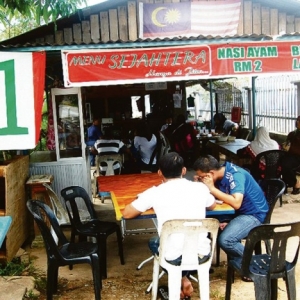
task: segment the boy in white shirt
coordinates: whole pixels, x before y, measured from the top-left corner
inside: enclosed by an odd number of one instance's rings
[[[210,193],[207,187],[200,182],[192,182],[182,177],[186,174],[183,158],[177,152],[169,152],[160,158],[158,174],[162,177],[162,184],[156,187],[153,187],[140,194],[137,199],[125,207],[123,214],[123,218],[133,218],[139,215],[148,209],[153,208],[156,214],[158,223],[158,234],[160,234],[163,223],[169,220],[178,219],[203,219],[206,215],[206,209],[211,210],[216,206],[215,198]],[[176,235],[170,237],[169,246],[170,250],[167,255],[166,259],[174,261],[180,257],[182,248],[181,237]],[[184,273],[182,281],[182,290],[181,294],[182,298],[190,296],[193,290],[192,285]],[[206,255],[210,252],[210,242],[207,237],[203,237],[199,246],[199,254]],[[149,246],[153,253],[158,253],[159,237],[150,239]]]

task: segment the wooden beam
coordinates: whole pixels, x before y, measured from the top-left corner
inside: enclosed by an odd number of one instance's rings
[[[63,35],[63,31],[59,30],[60,31],[56,31],[55,34],[55,43],[59,45],[62,45],[64,42]]]
[[[118,22],[116,22],[118,16],[117,9],[110,9],[109,12],[109,23],[110,35],[110,39],[111,41],[115,41],[119,40],[119,33],[118,26]]]
[[[64,39],[65,43],[70,44],[74,43],[73,42],[72,29],[70,28],[64,28]]]
[[[262,24],[261,9],[261,4],[259,3],[253,3],[253,33],[257,34],[261,34],[262,32],[262,27],[261,22]]]
[[[287,21],[286,28],[286,33],[291,33],[295,32],[295,16],[293,15],[287,15],[286,20]]]
[[[270,25],[270,11],[269,7],[262,7],[261,10],[262,28],[262,34],[269,35],[271,34]]]
[[[279,15],[279,34],[285,33],[283,34],[287,33],[287,26],[286,13],[280,12]]]
[[[295,32],[300,32],[300,18],[295,18]]]
[[[244,1],[242,0],[241,1],[240,14],[238,27],[237,32],[238,35],[243,35],[244,33]]]
[[[271,35],[278,35],[279,33],[278,28],[279,30],[278,23],[278,9],[271,9],[270,12],[271,16],[270,20],[271,28]]]
[[[137,40],[138,36],[137,27],[138,29],[137,12],[136,1],[128,1],[128,27],[129,39],[130,41],[134,41]]]
[[[118,10],[119,28],[119,38],[123,41],[128,41],[128,26],[127,15],[127,11],[125,6],[120,6],[119,8],[118,6]]]
[[[91,41],[90,24],[90,22],[88,21],[82,21],[82,39],[85,44],[89,44]]]
[[[90,17],[91,35],[91,40],[95,43],[99,43],[100,41],[100,35],[99,20],[99,16],[97,15],[91,15]]]
[[[109,21],[108,12],[106,11],[102,11],[104,12],[100,12],[100,25],[101,41],[104,42],[108,42],[110,39],[109,25]]]
[[[73,24],[73,30],[74,42],[77,44],[81,44],[82,42],[82,32],[81,25],[80,23],[77,23]]]
[[[252,22],[253,18],[252,13],[252,1],[244,1],[244,34],[252,34],[253,32],[252,28],[253,24]]]

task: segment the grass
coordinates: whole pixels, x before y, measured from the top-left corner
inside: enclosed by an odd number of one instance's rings
[[[7,263],[6,265],[2,265],[0,268],[0,276],[31,276],[35,278],[35,288],[40,292],[45,294],[47,281],[45,276],[42,276],[38,273],[30,259],[28,261],[24,262],[18,257],[12,259],[12,261]],[[33,290],[28,290],[25,295],[23,299],[25,300],[29,299],[30,300],[35,300],[39,299],[39,295]]]
[[[20,260],[20,258],[13,258],[11,262],[9,262],[5,265],[2,265],[1,269],[0,267],[0,276],[21,276],[25,271],[27,272],[32,268],[32,264],[29,262],[30,263],[25,263]]]

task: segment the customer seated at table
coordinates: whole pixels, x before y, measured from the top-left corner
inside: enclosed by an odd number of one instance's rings
[[[127,153],[128,161],[123,163],[123,168],[121,171],[122,174],[138,173],[137,168],[134,161],[130,151],[122,141],[114,137],[113,129],[110,127],[104,128],[104,134],[102,138],[97,140],[94,145],[93,153],[97,155],[104,155],[119,154],[123,154]],[[115,174],[119,174],[119,170],[121,167],[117,161],[113,166]],[[106,168],[105,163],[101,163],[100,168],[100,173],[105,176]]]
[[[232,121],[227,119],[223,113],[216,113],[213,118],[214,120],[215,128],[215,132],[221,134],[227,135],[233,132],[236,132],[239,127],[240,126],[236,123],[232,122]]]
[[[270,150],[279,150],[280,148],[279,144],[274,140],[270,138],[269,133],[266,127],[260,127],[257,131],[254,139],[250,144],[243,148],[237,151],[237,155],[242,158],[248,158],[252,161],[250,162],[253,163],[257,155],[263,152]],[[259,165],[259,169],[263,172],[265,169],[265,162],[261,161]],[[247,164],[247,165],[242,166],[248,168],[251,170],[251,164]]]
[[[177,116],[175,124],[174,129],[170,137],[171,148],[182,156],[184,160],[186,167],[189,163],[189,161],[194,161],[198,155],[197,148],[197,141],[196,134],[194,128],[190,123],[186,123],[185,115],[181,114]]]
[[[295,123],[296,129],[288,134],[286,141],[283,146],[283,149],[287,151],[286,155],[283,157],[282,164],[282,179],[289,187],[293,187],[292,194],[296,195],[300,193],[300,180],[296,176],[296,171],[300,166],[300,116],[298,116]]]
[[[135,134],[132,151],[141,170],[157,170],[156,167],[157,162],[156,161],[156,154],[155,152],[157,144],[157,137],[151,131],[148,126],[144,123],[140,123],[136,129]]]
[[[137,199],[125,207],[123,214],[123,218],[134,218],[152,207],[156,213],[158,224],[158,234],[160,234],[163,223],[169,220],[178,219],[203,219],[206,215],[206,209],[211,210],[216,206],[215,199],[210,193],[208,189],[204,184],[188,180],[182,177],[186,174],[183,158],[178,153],[170,152],[161,157],[159,161],[159,169],[158,173],[162,180],[162,184],[156,187],[153,187],[140,194]],[[182,243],[179,236],[174,236],[170,241],[171,244],[167,259],[170,260],[175,260],[180,257],[182,249]],[[192,295],[193,288],[191,283],[187,277],[188,273],[184,272],[182,280],[182,285],[181,298]],[[201,246],[198,253],[204,256],[210,252],[210,240],[205,237],[201,242]],[[153,237],[149,242],[149,247],[153,254],[158,254],[159,241],[159,237]],[[197,197],[201,195],[201,198]]]
[[[266,199],[262,190],[251,174],[242,168],[228,162],[222,165],[212,156],[209,155],[198,158],[194,164],[194,169],[196,173],[193,180],[202,182],[208,187],[211,194],[217,199],[221,200],[230,205],[236,210],[236,216],[228,223],[224,222],[219,224],[222,232],[219,236],[218,241],[221,248],[231,257],[243,257],[244,246],[241,242],[242,239],[246,238],[251,229],[260,225],[264,222],[267,213],[269,208]]]
[[[173,127],[172,126],[173,120],[171,116],[167,116],[169,117],[166,117],[165,122],[165,124],[163,124],[160,130],[162,132],[163,132],[169,128]]]

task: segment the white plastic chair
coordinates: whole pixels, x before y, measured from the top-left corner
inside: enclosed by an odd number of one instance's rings
[[[181,282],[182,276],[182,271],[188,271],[197,270],[198,276],[199,292],[201,300],[209,300],[209,272],[215,247],[217,235],[218,233],[219,223],[218,219],[208,218],[207,219],[189,220],[174,220],[168,221],[163,224],[160,240],[159,255],[155,255],[154,261],[153,272],[152,300],[157,300],[157,295],[160,267],[166,270],[168,273],[169,299],[180,299]],[[184,234],[184,241],[182,257],[182,262],[180,266],[175,266],[166,261],[165,258],[169,236],[175,233],[179,233]],[[211,250],[209,259],[199,265],[198,258],[198,241],[200,233],[210,233],[209,236],[211,240]]]
[[[100,173],[100,165],[103,161],[106,165],[105,176],[108,176],[115,175],[114,165],[118,164],[119,166],[119,174],[121,174],[121,170],[124,162],[124,155],[120,154],[115,153],[117,154],[103,155],[97,155],[95,159],[96,165],[96,171],[92,174],[94,175],[93,190],[93,197],[95,198],[97,195],[97,180],[98,176],[102,176]],[[106,194],[105,196],[101,197],[102,203],[104,202],[104,197],[107,196]]]

